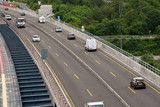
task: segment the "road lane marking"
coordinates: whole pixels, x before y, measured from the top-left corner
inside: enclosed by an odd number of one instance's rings
[[[6,85],[5,74],[3,66],[2,55],[0,51],[0,65],[1,71],[2,85],[2,93],[3,103],[3,107],[8,107],[7,102],[7,98],[6,89],[7,91]]]
[[[97,51],[103,55],[108,58],[115,63],[121,67],[129,72],[136,77],[137,77],[136,74],[135,74],[127,69],[127,68],[124,67],[114,60],[105,54],[98,50]]]
[[[84,51],[85,54],[88,55],[88,53]]]
[[[136,77],[138,77],[138,76],[123,66],[108,56],[102,52],[98,50],[97,51],[112,61],[127,71]],[[160,91],[159,91],[152,86],[146,82],[146,86],[147,85],[159,94],[160,94]]]
[[[62,83],[58,77],[55,72],[49,64],[48,61],[45,60],[45,61],[55,76],[58,81],[62,87],[65,93],[69,99],[73,106],[74,107],[75,107],[75,105],[67,92]]]
[[[112,72],[109,73],[111,74],[115,77],[117,76]]]
[[[33,46],[38,52],[41,56],[41,53],[40,52],[33,43],[26,37],[27,39]]]
[[[77,45],[73,44],[75,47],[79,47]]]
[[[68,65],[65,61],[64,64],[67,68],[68,66]]]
[[[30,30],[31,33],[34,33],[32,32],[34,31]]]
[[[75,105],[67,92],[62,83],[58,77],[55,72],[49,64],[48,61],[45,60],[46,63],[50,69],[53,73],[56,78],[60,84],[60,85],[63,89],[63,90],[69,99],[73,106],[74,107],[75,107]],[[32,44],[35,49],[36,49],[40,56],[41,56],[40,52],[30,40],[26,37],[27,39],[30,43],[31,44]]]
[[[51,48],[49,45],[48,48]]]
[[[85,90],[91,95],[89,96],[93,96],[91,92],[87,89]]]
[[[154,87],[149,84],[145,82],[146,84],[147,85],[159,94],[160,94],[160,91],[156,90]]]
[[[58,52],[57,54],[56,52],[56,56],[59,56]]]
[[[136,93],[134,90],[129,87],[128,88],[134,93]]]
[[[42,40],[43,43],[46,41]]]
[[[75,73],[74,75],[78,80],[79,78]]]
[[[78,38],[81,42],[85,43],[85,41],[79,38]]]
[[[101,64],[101,63],[96,60],[96,63]]]

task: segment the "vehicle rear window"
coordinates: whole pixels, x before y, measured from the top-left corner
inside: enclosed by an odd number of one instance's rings
[[[144,80],[140,79],[136,79],[136,82],[144,82]]]

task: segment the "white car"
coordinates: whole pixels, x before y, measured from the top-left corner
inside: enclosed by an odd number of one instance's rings
[[[11,16],[9,15],[5,15],[5,17],[7,20],[11,20]]]
[[[41,23],[45,23],[46,19],[44,16],[43,16],[39,17],[39,18],[38,22]]]
[[[32,40],[34,42],[40,42],[40,37],[37,35],[33,35]]]
[[[62,32],[62,31],[61,27],[56,27],[56,32]]]

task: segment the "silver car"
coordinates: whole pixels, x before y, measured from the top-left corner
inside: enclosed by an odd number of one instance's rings
[[[56,30],[54,31],[58,32],[62,32],[62,31],[61,27],[56,27]]]
[[[5,15],[5,17],[7,20],[11,20],[11,16],[9,15]]]
[[[34,42],[40,42],[40,37],[37,35],[33,35],[32,40]]]

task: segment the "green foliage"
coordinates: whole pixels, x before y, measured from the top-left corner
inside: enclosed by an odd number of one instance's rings
[[[81,27],[81,25],[84,25],[86,30],[96,35],[144,35],[148,34],[149,30],[151,30],[153,35],[154,34],[160,34],[160,0],[111,0],[114,2],[110,3],[103,2],[105,1],[103,0],[41,0],[42,5],[43,4],[49,4],[53,6],[53,11],[55,14],[55,18],[60,15],[61,19],[61,20],[74,25],[78,27]],[[27,2],[27,4],[31,9],[36,10],[39,8],[37,2],[38,4],[38,0],[18,0],[16,1],[23,2]]]
[[[160,36],[160,26],[159,24],[156,28],[156,34],[159,34]]]
[[[160,25],[160,10],[156,9],[152,9],[154,10],[149,10],[151,11],[147,12],[146,17],[146,22],[150,30],[151,28],[152,32],[154,32],[157,26]]]
[[[131,53],[136,56],[140,56],[146,54],[160,55],[160,37],[156,37],[158,38],[149,39],[151,38],[142,39],[136,38],[126,39],[122,39],[122,43],[123,49],[130,53]],[[120,39],[117,38],[112,40],[106,40],[108,41],[119,47],[120,47]]]
[[[153,60],[153,54],[146,54],[142,56],[141,59],[146,62]]]
[[[11,4],[15,6],[18,8],[22,9],[18,4],[14,3]]]

